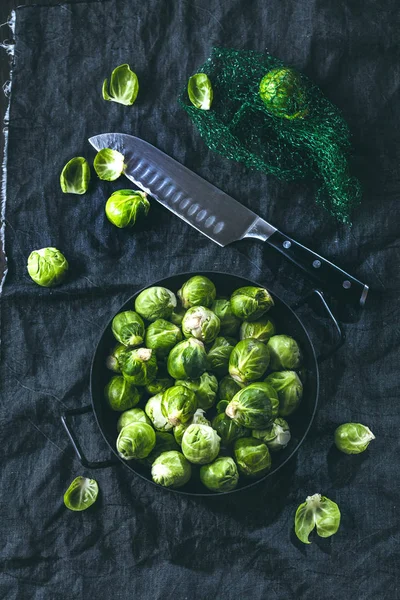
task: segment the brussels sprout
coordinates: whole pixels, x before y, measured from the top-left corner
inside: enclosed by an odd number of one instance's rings
[[[308,105],[306,89],[298,73],[292,69],[285,67],[279,67],[269,71],[261,80],[259,88],[259,94],[267,109],[270,113],[276,117],[290,119],[304,118],[308,112]]]
[[[234,396],[242,387],[238,382],[233,379],[228,375],[223,377],[219,383],[219,396],[221,400],[225,400],[230,401]]]
[[[87,192],[90,179],[90,168],[88,163],[84,157],[73,157],[64,167],[60,176],[60,185],[63,193],[68,193],[81,195]]]
[[[162,394],[165,390],[174,385],[174,381],[172,378],[165,376],[167,377],[159,377],[155,379],[149,383],[145,386],[146,391],[152,396],[154,396],[158,394]]]
[[[137,297],[135,303],[135,309],[141,316],[149,321],[155,321],[158,319],[169,319],[173,311],[177,304],[177,301],[174,293],[166,288],[159,286],[153,286],[142,291]]]
[[[119,455],[126,460],[137,459],[142,459],[148,456],[155,446],[156,440],[155,430],[149,424],[142,422],[134,422],[127,425],[120,431],[116,445]]]
[[[212,342],[218,334],[220,327],[220,322],[217,316],[208,308],[201,306],[195,306],[188,309],[184,316],[182,323],[182,331],[186,338],[193,337],[207,344]]]
[[[112,224],[119,228],[133,227],[139,217],[147,216],[150,208],[150,204],[148,200],[146,192],[125,189],[116,191],[109,197],[105,206],[105,212],[108,219]]]
[[[224,413],[226,409],[229,404],[229,401],[227,400],[221,400],[217,403],[216,408],[217,415]]]
[[[240,384],[247,384],[260,378],[263,376],[268,367],[270,359],[268,348],[261,342],[251,339],[246,339],[239,342],[232,350],[229,361],[229,373],[232,378]]]
[[[45,287],[50,287],[58,285],[62,283],[66,277],[69,265],[63,254],[57,249],[52,247],[32,251],[28,258],[27,265],[28,272],[33,281],[39,285]]]
[[[145,343],[147,347],[153,349],[158,357],[162,358],[168,355],[170,351],[176,344],[182,340],[182,332],[177,326],[163,319],[158,319],[150,324],[146,332]]]
[[[220,320],[220,334],[224,336],[236,336],[239,330],[240,324],[240,320],[233,314],[230,303],[230,300],[226,299],[217,299],[212,306],[212,310]]]
[[[170,317],[170,321],[175,325],[179,327],[181,327],[184,315],[185,315],[186,311],[182,306],[178,306],[172,313]]]
[[[271,336],[275,335],[275,327],[273,323],[270,319],[264,317],[256,321],[244,321],[241,326],[240,331],[240,338],[241,340],[250,338],[255,339],[263,343],[267,343]]]
[[[167,452],[163,452],[153,463],[151,471],[152,477],[154,482],[165,487],[178,488],[183,486],[190,480],[191,474],[191,465],[180,451],[169,451]]]
[[[115,411],[122,412],[132,408],[137,405],[140,399],[140,395],[135,385],[122,376],[116,374],[109,382],[105,388],[105,396],[111,409]]]
[[[140,386],[144,386],[146,385],[156,378],[158,368],[156,356],[151,349],[145,348],[139,348],[131,349],[127,348],[124,352],[120,354],[119,360],[121,369],[126,378],[134,384]]]
[[[209,370],[216,373],[220,378],[228,374],[229,366],[229,359],[233,349],[237,341],[231,338],[217,337],[207,355],[208,365]]]
[[[172,430],[173,426],[164,415],[161,408],[162,397],[162,393],[159,393],[148,400],[146,404],[144,409],[146,414],[152,422],[153,426],[157,431],[166,432]]]
[[[222,445],[226,447],[233,443],[237,439],[248,436],[250,432],[245,427],[238,425],[230,418],[224,413],[220,413],[214,418],[212,422],[212,426],[217,432],[221,439]]]
[[[268,428],[263,430],[252,430],[252,436],[263,441],[271,451],[277,451],[285,448],[288,444],[291,438],[290,428],[287,422],[281,418],[276,418]]]
[[[274,301],[269,293],[266,289],[252,286],[247,286],[238,289],[233,292],[230,300],[231,310],[236,317],[242,320],[253,321],[258,319],[274,305]]]
[[[190,421],[184,423],[179,425],[175,426],[173,430],[174,437],[177,443],[181,446],[183,435],[187,428],[192,424],[202,424],[210,426],[212,424],[208,420],[204,415],[205,411],[201,409],[197,409]]]
[[[122,64],[114,69],[111,74],[110,85],[108,83],[108,79],[104,79],[102,90],[103,99],[107,101],[112,101],[126,106],[133,105],[136,99],[139,89],[139,85],[137,76],[130,68],[128,64]]]
[[[187,92],[188,90],[188,95],[191,102],[196,108],[203,110],[210,110],[213,98],[213,91],[211,83],[208,77],[205,73],[197,73],[189,78]]]
[[[137,346],[143,343],[145,332],[145,327],[142,319],[135,311],[124,311],[115,316],[112,322],[112,331],[115,338],[125,346]]]
[[[267,344],[270,354],[270,368],[274,371],[286,369],[298,369],[301,365],[301,352],[296,340],[289,336],[285,335],[274,335],[269,340]]]
[[[103,148],[96,155],[93,164],[95,170],[98,176],[101,180],[114,181],[121,175],[125,167],[123,154],[115,150],[107,148]]]
[[[338,449],[346,454],[358,454],[366,450],[371,440],[375,439],[374,435],[368,427],[358,423],[346,423],[339,426],[336,430],[334,436],[335,444]]]
[[[210,491],[219,492],[228,492],[234,490],[237,486],[239,479],[239,474],[234,460],[230,457],[218,457],[215,461],[200,468],[200,480]]]
[[[145,413],[141,408],[132,408],[122,413],[118,420],[117,425],[117,431],[120,432],[125,426],[135,422],[143,422],[152,425],[151,421]]]
[[[189,338],[177,344],[171,351],[168,357],[167,366],[169,375],[175,379],[183,379],[190,378],[195,379],[200,377],[207,369],[207,357],[203,343],[195,338]]]
[[[117,373],[121,373],[121,369],[119,363],[119,357],[121,353],[125,351],[126,348],[124,344],[118,343],[112,350],[106,360],[106,364],[107,368]]]
[[[320,537],[329,537],[336,533],[339,527],[341,515],[337,504],[324,496],[315,493],[313,496],[308,496],[305,502],[298,506],[295,516],[295,533],[299,540],[306,544],[311,543],[308,538],[312,530],[316,527],[317,533]]]
[[[252,437],[242,437],[244,438],[237,439],[234,444],[234,457],[238,466],[239,472],[249,477],[256,478],[264,476],[270,469],[271,465],[271,456],[267,446],[263,442]]]
[[[154,462],[162,453],[172,451],[180,451],[180,448],[173,436],[172,433],[160,432],[156,431],[156,443],[154,449],[150,453],[143,461],[146,465],[151,467]]]
[[[271,385],[277,392],[279,400],[279,416],[287,416],[294,412],[298,406],[302,398],[303,392],[303,386],[296,372],[292,371],[280,371],[269,374],[265,380],[265,382]]]
[[[214,284],[206,277],[197,275],[189,279],[181,288],[177,293],[183,307],[187,309],[193,306],[201,306],[209,308],[211,307],[216,296],[216,290]]]
[[[162,395],[161,408],[162,413],[167,419],[172,426],[177,426],[190,420],[197,409],[197,401],[195,393],[190,389],[186,387],[177,385],[166,390]]]
[[[182,442],[182,451],[185,456],[191,463],[198,464],[206,464],[212,462],[218,455],[220,447],[220,438],[215,430],[210,426],[202,424],[191,424],[186,430],[183,435]]]
[[[199,379],[191,380],[177,380],[176,385],[187,387],[195,393],[199,409],[208,410],[214,403],[216,398],[218,387],[218,382],[215,376],[206,372],[201,375]]]
[[[73,511],[82,511],[87,509],[96,501],[99,490],[98,485],[96,480],[79,476],[73,480],[64,495],[64,503],[67,508]]]
[[[256,382],[239,391],[234,397],[226,409],[227,416],[231,418],[239,425],[252,429],[266,429],[278,415],[279,402],[277,393],[271,385],[263,382]]]

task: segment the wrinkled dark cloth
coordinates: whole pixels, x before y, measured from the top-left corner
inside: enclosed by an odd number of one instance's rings
[[[392,600],[400,597],[399,555],[400,497],[398,342],[399,126],[399,16],[397,2],[297,0],[136,2],[106,1],[18,9],[9,134],[6,227],[7,276],[2,297],[1,394],[1,559],[0,596],[5,600],[85,598],[201,599],[337,600],[341,598]],[[288,234],[338,264],[372,287],[364,312],[350,315],[338,306],[347,340],[344,346],[321,366],[320,407],[311,431],[300,450],[275,479],[238,494],[219,498],[187,498],[161,490],[131,474],[123,465],[96,471],[81,467],[60,423],[64,410],[89,404],[89,367],[96,343],[109,319],[135,290],[163,276],[185,271],[222,270],[254,278],[292,304],[312,287],[310,282],[278,254],[253,240],[222,249],[153,202],[149,218],[132,231],[115,229],[105,218],[104,205],[110,193],[128,182],[102,183],[93,176],[89,193],[82,197],[61,194],[58,173],[72,156],[95,157],[87,137],[106,131],[126,132],[144,138],[248,206]],[[313,202],[315,188],[311,182],[286,184],[210,153],[175,98],[188,78],[209,55],[213,45],[267,51],[306,73],[340,107],[353,133],[357,173],[365,189],[362,203],[353,216],[353,228],[338,224]],[[331,539],[312,538],[312,546],[301,545],[293,533],[294,512],[307,495],[322,492],[340,505],[342,520],[338,533]],[[69,281],[55,289],[41,289],[29,279],[25,263],[31,250],[54,245],[65,254],[71,265]],[[102,100],[101,84],[115,66],[127,62],[138,75],[141,91],[133,108]],[[333,447],[333,432],[339,424],[350,421],[367,424],[377,437],[360,457],[340,455]],[[72,513],[63,506],[63,492],[77,475],[96,477],[102,492],[96,504],[84,513]],[[90,414],[74,419],[74,426],[89,460],[106,460],[111,454]],[[317,346],[328,341],[327,320],[306,310],[304,316]]]

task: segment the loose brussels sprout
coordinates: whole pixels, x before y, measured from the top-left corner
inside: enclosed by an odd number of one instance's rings
[[[240,320],[233,314],[230,303],[230,300],[226,299],[217,299],[212,306],[212,310],[220,320],[220,334],[223,336],[231,336],[235,337],[239,330],[240,324]]]
[[[262,442],[252,437],[242,437],[244,438],[237,439],[234,444],[234,457],[238,466],[239,472],[249,477],[256,478],[264,476],[270,469],[271,465],[271,456],[267,446]]]
[[[186,430],[183,435],[182,442],[182,451],[185,456],[191,463],[198,464],[206,464],[212,462],[218,455],[220,447],[220,438],[215,430],[210,426],[202,424],[191,424]]]
[[[207,369],[207,357],[203,343],[195,338],[189,338],[177,344],[171,351],[168,357],[167,366],[169,375],[175,379],[184,379],[188,378],[195,379],[200,377]]]
[[[167,356],[172,348],[179,342],[182,340],[182,332],[177,326],[163,319],[158,319],[150,324],[146,332],[145,343],[147,347],[153,349],[158,357],[162,358]]]
[[[259,88],[259,94],[269,112],[276,117],[288,119],[304,118],[308,112],[308,105],[306,89],[299,75],[292,69],[285,67],[279,67],[269,71],[261,80]]]
[[[234,396],[242,387],[238,382],[233,379],[228,375],[223,377],[219,383],[219,396],[222,400],[226,400],[229,402]]]
[[[216,296],[216,290],[214,284],[206,277],[197,275],[191,278],[185,283],[183,285],[177,294],[184,308],[187,309],[193,306],[211,307]]]
[[[215,403],[218,387],[218,382],[215,376],[206,372],[201,375],[199,379],[191,380],[177,380],[175,385],[187,387],[195,393],[198,405],[198,407],[204,410],[208,410]]]
[[[60,185],[63,193],[68,193],[81,195],[87,192],[90,179],[90,168],[88,163],[84,157],[73,157],[64,167],[60,176]]]
[[[184,315],[185,315],[186,311],[182,306],[178,306],[172,313],[170,317],[170,321],[175,325],[178,327],[181,327]]]
[[[160,432],[156,432],[156,443],[154,449],[150,453],[144,460],[144,462],[147,466],[151,466],[154,462],[162,453],[172,451],[180,451],[180,448],[174,438],[173,433]]]
[[[270,339],[267,344],[270,354],[270,368],[274,371],[286,369],[298,369],[301,365],[301,352],[296,340],[289,336],[285,335],[273,335]]]
[[[133,227],[139,217],[147,216],[150,208],[150,204],[148,200],[146,192],[125,189],[116,191],[109,197],[105,206],[105,212],[108,219],[112,224],[119,228]]]
[[[161,408],[162,397],[162,393],[159,393],[148,400],[146,404],[144,409],[146,414],[152,422],[153,426],[157,431],[166,432],[172,430],[173,426],[164,415]]]
[[[263,382],[256,382],[239,391],[234,397],[226,409],[227,416],[231,418],[239,425],[252,429],[266,429],[278,415],[279,403],[277,392],[271,385]]]
[[[113,349],[110,353],[106,360],[106,364],[107,368],[117,373],[121,373],[121,369],[119,363],[119,357],[121,353],[125,351],[126,348],[124,344],[118,343]]]
[[[149,321],[155,321],[158,319],[169,319],[173,311],[177,304],[177,301],[174,293],[166,288],[159,286],[153,286],[141,292],[136,299],[135,304],[135,309],[141,316]]]
[[[101,180],[114,181],[121,175],[125,167],[123,154],[115,150],[107,148],[103,148],[96,155],[93,164],[95,170],[98,176]]]
[[[159,377],[155,379],[149,383],[145,386],[146,391],[152,396],[154,396],[158,394],[162,394],[165,390],[174,385],[174,381],[172,378],[165,376],[167,377]]]
[[[148,456],[155,446],[156,440],[155,430],[149,424],[142,422],[134,422],[127,425],[120,431],[116,445],[119,455],[126,460],[137,459],[142,459]]]
[[[194,414],[198,407],[195,393],[187,387],[177,385],[166,390],[162,395],[161,408],[162,413],[167,419],[172,426],[177,426],[190,420]]]
[[[105,396],[111,409],[115,411],[122,412],[132,408],[137,405],[140,399],[140,394],[135,385],[122,376],[116,374],[109,382],[105,388]]]
[[[190,421],[184,423],[176,426],[173,430],[174,437],[177,443],[181,446],[183,435],[187,428],[192,424],[202,424],[210,426],[211,424],[205,416],[205,411],[201,409],[197,409]]]
[[[241,320],[253,321],[258,319],[274,305],[273,299],[266,289],[252,286],[248,286],[237,289],[232,295],[230,301],[231,309],[234,315]]]
[[[213,91],[211,83],[208,77],[205,73],[197,73],[189,78],[187,90],[190,101],[197,108],[203,110],[210,110],[213,98]]]
[[[184,316],[182,323],[182,330],[185,337],[193,337],[207,344],[212,342],[218,334],[220,327],[220,322],[217,316],[208,308],[201,306],[195,306],[188,309]]]
[[[287,422],[281,418],[276,418],[271,425],[271,426],[263,430],[252,430],[252,436],[263,441],[271,451],[278,451],[285,448],[288,444],[291,438],[290,428]]]
[[[79,476],[73,480],[64,495],[64,503],[67,508],[73,511],[82,511],[87,509],[96,501],[99,490],[96,480]]]
[[[217,337],[207,355],[208,365],[209,370],[216,373],[218,377],[222,377],[228,374],[229,366],[229,359],[237,341],[231,338]]]
[[[154,482],[165,487],[178,488],[183,486],[190,480],[191,474],[191,465],[180,451],[169,451],[167,452],[163,452],[153,463],[151,471],[152,477]]]
[[[156,378],[158,369],[156,356],[151,349],[145,348],[127,349],[124,352],[120,354],[119,360],[122,372],[134,385],[144,386],[146,385]]]
[[[302,398],[303,392],[303,386],[299,377],[295,371],[278,371],[270,374],[265,380],[265,382],[271,385],[277,392],[279,400],[279,416],[287,416],[293,413],[298,406]]]
[[[246,339],[239,342],[232,351],[229,361],[229,373],[232,378],[240,384],[247,384],[262,377],[267,369],[270,361],[270,357],[268,349],[263,343],[252,339]]]
[[[334,436],[335,444],[338,449],[346,454],[358,454],[366,450],[371,440],[375,439],[374,435],[368,427],[358,423],[346,423],[339,426],[336,430]]]
[[[226,409],[229,404],[229,401],[227,400],[221,400],[217,403],[216,408],[217,415],[224,413]]]
[[[266,344],[270,338],[275,334],[275,327],[272,321],[266,317],[264,317],[256,321],[244,321],[241,326],[240,331],[240,338],[241,340],[250,338],[255,339]]]
[[[223,446],[227,447],[231,444],[237,439],[248,436],[250,432],[245,427],[238,425],[230,418],[224,413],[220,413],[214,418],[212,422],[212,426],[217,432],[221,439],[221,442]]]
[[[210,491],[219,492],[228,492],[234,490],[237,486],[239,480],[239,476],[236,464],[231,457],[218,457],[215,461],[200,468],[200,480]]]
[[[152,424],[149,418],[141,408],[135,408],[124,411],[121,415],[118,420],[117,425],[117,431],[120,432],[125,426],[135,422],[142,422],[146,423],[150,425]]]
[[[142,319],[135,311],[124,311],[115,316],[112,322],[112,331],[115,338],[125,346],[138,346],[143,343],[145,332],[145,327]]]
[[[306,544],[310,544],[309,535],[315,526],[319,536],[324,538],[329,537],[336,533],[339,527],[341,515],[337,504],[324,496],[315,493],[313,496],[308,496],[305,502],[298,506],[295,516],[295,533],[299,540]]]
[[[111,74],[110,85],[108,83],[108,79],[104,79],[102,90],[103,99],[107,101],[112,101],[126,106],[133,105],[136,99],[139,89],[139,85],[137,76],[130,68],[128,64],[122,64],[114,69]]]
[[[32,251],[28,258],[27,265],[28,272],[33,281],[39,285],[45,287],[51,287],[61,284],[65,279],[69,266],[67,261],[63,254],[57,249],[52,247]]]

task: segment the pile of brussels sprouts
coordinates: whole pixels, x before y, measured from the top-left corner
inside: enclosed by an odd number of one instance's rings
[[[112,331],[117,343],[107,358],[107,367],[115,372],[105,388],[105,398],[111,408],[121,413],[117,425],[118,435],[116,446],[119,455],[126,460],[134,460],[150,469],[153,481],[166,487],[177,488],[186,485],[196,467],[204,487],[214,492],[227,492],[236,488],[240,477],[251,479],[263,477],[271,469],[271,454],[286,447],[291,437],[289,425],[285,419],[295,411],[302,398],[303,386],[297,371],[301,366],[301,351],[296,341],[291,337],[277,333],[274,322],[266,315],[275,303],[266,289],[248,286],[235,290],[229,299],[218,297],[214,283],[205,276],[196,275],[184,283],[176,296],[171,290],[158,286],[149,287],[136,297],[134,309],[118,313],[112,321]]]

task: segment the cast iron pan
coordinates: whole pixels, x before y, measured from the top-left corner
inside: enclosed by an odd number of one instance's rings
[[[149,470],[133,461],[126,461],[119,456],[115,447],[117,436],[116,424],[120,414],[110,409],[104,398],[104,389],[112,374],[105,366],[106,358],[116,342],[111,330],[113,315],[102,334],[95,351],[92,363],[90,376],[91,398],[91,405],[68,411],[62,416],[62,422],[82,465],[90,469],[111,466],[121,461],[130,472],[145,479],[163,490],[168,489],[153,483]],[[323,295],[319,290],[313,290],[310,295],[296,303],[295,307],[290,307],[270,290],[275,304],[268,314],[275,320],[278,332],[290,335],[298,341],[303,354],[304,380],[304,394],[300,406],[294,414],[287,418],[290,426],[292,437],[290,442],[284,450],[272,455],[272,467],[269,473],[259,480],[249,480],[241,475],[238,488],[231,493],[259,484],[278,471],[297,451],[304,440],[310,428],[317,408],[319,389],[319,377],[318,362],[314,346],[304,325],[294,310],[309,300],[309,296],[314,295],[320,300],[328,316],[333,322],[338,334],[337,342],[320,360],[327,358],[344,342],[344,336]],[[115,457],[111,461],[89,462],[83,454],[79,443],[72,429],[69,421],[70,417],[91,411],[93,410],[99,429]],[[217,287],[218,295],[228,297],[237,288],[248,285],[261,286],[263,285],[231,274],[214,272],[198,272],[175,275],[144,286],[158,285],[166,287],[176,293],[183,283],[195,274],[201,274],[210,278]],[[193,465],[191,481],[185,486],[176,490],[168,490],[175,493],[199,496],[212,496],[219,495],[208,491],[200,482],[197,472],[199,468]],[[134,299],[143,290],[139,290],[116,311],[134,310]]]

